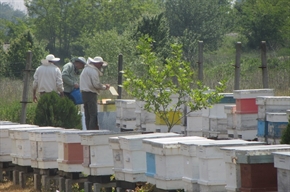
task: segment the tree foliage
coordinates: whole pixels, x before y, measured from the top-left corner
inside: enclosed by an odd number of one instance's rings
[[[6,59],[7,63],[5,75],[8,77],[10,76],[20,78],[24,77],[23,76],[23,71],[25,68],[27,60],[27,52],[30,51],[32,52],[32,63],[31,65],[32,69],[36,69],[39,65],[40,61],[44,56],[45,52],[42,46],[38,44],[34,43],[34,38],[30,31],[28,31],[21,34],[11,42],[10,46],[6,55]]]
[[[290,0],[245,0],[235,6],[238,11],[238,15],[240,19],[239,24],[241,27],[240,31],[248,38],[250,48],[255,48],[259,47],[261,41],[266,41],[269,46],[273,49],[275,49],[280,46],[285,46],[285,43],[289,43],[290,37],[289,27],[290,25]]]
[[[144,65],[146,70],[139,76],[129,69],[125,69],[125,80],[123,84],[124,87],[130,95],[139,100],[146,102],[144,109],[150,112],[160,115],[160,118],[163,119],[167,126],[169,131],[182,118],[188,114],[181,113],[184,106],[189,106],[190,110],[187,113],[204,108],[208,107],[219,101],[221,97],[218,93],[224,90],[224,84],[218,84],[215,91],[209,91],[209,88],[197,82],[199,88],[193,89],[194,84],[192,80],[194,74],[189,63],[184,61],[182,58],[182,53],[181,46],[177,44],[172,44],[171,48],[172,55],[166,59],[166,63],[164,66],[153,51],[151,45],[153,40],[147,36],[148,37],[141,38],[137,48],[138,48],[141,53],[141,64]],[[177,121],[173,121],[169,116],[170,112],[173,112],[173,116],[178,115],[179,117]],[[177,96],[177,102],[173,103],[171,96]]]
[[[169,23],[170,29],[170,34],[177,37],[181,37],[185,34],[191,34],[195,39],[204,41],[205,45],[210,49],[216,49],[220,43],[225,32],[227,32],[228,22],[228,16],[230,9],[230,3],[226,0],[213,0],[209,1],[199,0],[169,0],[165,2],[166,8],[165,13]]]

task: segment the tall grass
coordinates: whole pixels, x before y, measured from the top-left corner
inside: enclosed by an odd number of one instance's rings
[[[21,100],[22,102],[23,85],[23,81],[15,79],[6,78],[2,78],[0,81],[0,120],[5,120],[15,122],[20,122],[20,117],[22,105]],[[36,104],[34,103],[29,103],[27,104],[26,123],[27,123],[33,124],[34,114],[35,116],[34,110],[35,112]],[[32,96],[31,87],[30,85],[29,94],[29,101],[32,101]]]

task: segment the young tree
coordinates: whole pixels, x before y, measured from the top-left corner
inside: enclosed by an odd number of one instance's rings
[[[123,84],[126,91],[132,96],[137,99],[145,102],[144,109],[159,115],[161,119],[163,119],[167,126],[169,132],[173,126],[179,122],[184,116],[193,111],[209,107],[219,101],[221,97],[218,93],[224,90],[225,86],[221,83],[216,86],[214,91],[210,91],[208,87],[204,86],[199,82],[193,82],[193,76],[194,74],[189,63],[182,60],[182,55],[181,46],[177,44],[172,44],[172,55],[166,58],[166,64],[164,65],[152,50],[152,39],[147,36],[140,39],[140,42],[137,47],[141,54],[140,59],[141,65],[144,65],[144,70],[142,75],[136,75],[131,69],[126,69],[124,75],[126,79]],[[184,106],[189,106],[190,110],[185,113],[181,113]],[[177,96],[177,102],[172,103],[171,95]],[[178,116],[178,118],[170,119],[170,112],[174,117]]]

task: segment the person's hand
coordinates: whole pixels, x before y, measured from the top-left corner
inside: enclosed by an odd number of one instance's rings
[[[37,103],[38,101],[38,99],[36,95],[33,95],[33,102]]]
[[[78,89],[79,88],[79,84],[75,83],[74,86],[75,89]]]
[[[106,88],[107,91],[110,87],[110,84],[105,84]]]

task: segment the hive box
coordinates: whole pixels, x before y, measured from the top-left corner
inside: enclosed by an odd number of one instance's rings
[[[226,163],[226,188],[228,192],[241,191],[251,191],[255,192],[260,191],[277,191],[277,176],[276,169],[274,168],[272,152],[279,151],[290,151],[290,145],[258,145],[256,146],[227,147],[221,149],[224,153],[224,160]]]
[[[258,112],[258,107],[256,103],[256,97],[261,96],[273,96],[274,94],[274,90],[272,89],[249,89],[245,90],[234,90],[234,97],[236,100],[236,113],[243,114],[259,113]]]
[[[29,131],[34,130],[46,130],[50,128],[44,127],[33,127],[29,128],[10,129],[9,132],[9,133],[11,140],[11,151],[12,163],[22,166],[31,166],[31,154],[29,136]]]
[[[236,139],[234,140],[218,140],[211,144],[205,143],[199,144],[197,148],[198,152],[197,151],[197,156],[199,160],[199,178],[198,183],[200,188],[200,192],[221,191],[225,191],[226,180],[225,167],[225,163],[223,157],[223,153],[220,149],[221,147],[230,146],[257,145],[262,143],[258,142],[250,142],[242,140]]]
[[[113,160],[114,166],[112,170],[113,170],[115,177],[116,180],[123,180],[125,179],[125,175],[122,171],[123,167],[124,169],[123,155],[122,150],[120,146],[119,139],[118,137],[110,137],[109,139],[109,143],[110,147],[112,150]]]
[[[45,130],[39,130],[41,129],[33,130],[29,131],[30,149],[31,163],[31,167],[35,168],[44,169],[54,169],[58,168],[57,160],[58,156],[57,134],[60,130],[64,130],[62,128],[58,128],[52,127],[51,128],[47,127],[49,129]]]
[[[146,170],[146,158],[145,151],[143,151],[142,144],[142,140],[148,138],[172,137],[174,137],[180,136],[179,134],[171,133],[152,133],[150,134],[143,134],[133,135],[123,136],[119,136],[119,141],[123,154],[123,161],[124,165],[123,166],[122,173],[124,173],[124,181],[133,182],[146,182],[146,178],[145,174]]]
[[[276,169],[277,167],[277,174],[278,192],[290,191],[290,152],[275,152],[273,153],[274,157],[274,165]]]
[[[290,96],[260,96],[256,98],[256,103],[258,106],[258,118],[261,119],[266,119],[266,113],[269,112],[273,112],[277,113],[281,112],[285,113],[290,107]]]
[[[91,133],[95,132],[99,130],[82,131],[75,129],[64,129],[66,130],[59,131],[57,135],[58,149],[58,156],[57,160],[58,164],[58,169],[65,172],[82,172],[83,170],[83,165],[82,167],[83,159],[83,147],[81,144],[81,139],[80,134],[87,133]],[[109,131],[107,130],[100,130],[101,131]]]
[[[185,141],[200,140],[204,140],[207,138],[201,137],[197,137],[194,136],[190,137],[177,137],[169,138],[147,139],[143,139],[143,148],[146,153],[146,157],[147,171],[146,169],[147,182],[151,183],[156,185],[156,188],[164,190],[174,190],[183,188],[182,175],[183,177],[183,168],[182,164],[183,162],[183,158],[180,152],[180,146],[179,142]]]
[[[183,163],[181,163],[181,166],[183,166],[183,174],[182,178],[183,184],[183,188],[186,192],[195,191],[200,191],[198,182],[197,184],[199,177],[199,165],[197,155],[197,146],[201,143],[213,143],[216,141],[209,139],[205,139],[203,140],[199,140],[183,141],[179,142],[180,146],[180,153],[183,157]]]
[[[10,155],[13,148],[14,154],[16,151],[16,147],[14,142],[12,146],[11,139],[9,134],[9,130],[12,129],[25,128],[29,128],[34,127],[34,128],[38,127],[38,126],[26,124],[18,124],[6,125],[2,124],[4,125],[0,125],[0,162],[8,162],[12,161],[12,157]]]
[[[84,133],[80,134],[81,140],[81,145],[83,145],[84,149],[84,154],[83,161],[82,166],[83,164],[83,170],[84,174],[95,176],[112,175],[114,166],[113,153],[112,149],[109,144],[109,138],[111,137],[131,134],[133,133],[116,133],[103,130],[101,130],[91,133]]]
[[[227,122],[226,126],[228,137],[229,138],[235,139],[237,138],[236,123],[236,115],[235,113],[236,109],[236,105],[225,105],[224,107],[224,111],[225,111],[227,118],[226,116]]]
[[[268,133],[269,137],[277,139],[280,139],[282,135],[282,132],[287,128],[288,122],[287,114],[285,113],[266,113],[266,120],[268,123]]]
[[[144,128],[146,129],[143,131],[154,131],[155,133],[155,128],[154,130],[150,129],[150,126],[146,126],[146,124],[154,124],[155,122],[155,114],[153,113],[151,113],[145,110],[144,109],[145,102],[143,101],[136,100],[135,109],[136,122],[136,126],[140,131],[143,127]],[[148,127],[148,130],[147,129]]]

